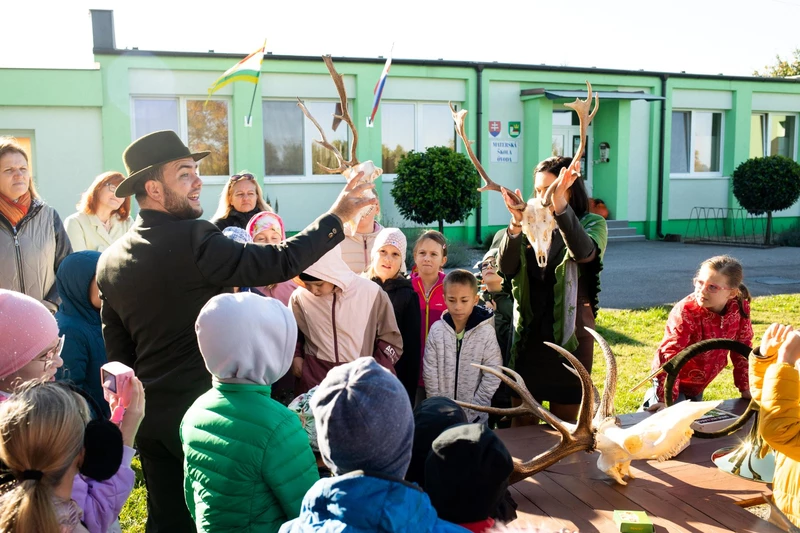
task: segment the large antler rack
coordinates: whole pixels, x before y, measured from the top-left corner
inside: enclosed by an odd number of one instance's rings
[[[586,80],[588,95],[586,101],[576,98],[575,102],[563,104],[575,111],[579,117],[580,131],[580,142],[578,150],[572,157],[573,162],[580,161],[586,149],[586,139],[588,127],[594,117],[599,109],[599,95],[594,92],[594,110],[590,112],[591,108],[592,92],[592,88],[590,83]],[[549,206],[554,192],[563,178],[560,175],[548,188],[542,201],[542,206]],[[571,170],[574,176],[577,172]]]
[[[315,126],[322,136],[322,140],[315,140],[315,142],[331,151],[335,156],[339,164],[339,168],[330,168],[318,163],[321,168],[329,173],[342,173],[356,166],[359,162],[356,157],[356,149],[358,138],[357,132],[353,121],[350,115],[348,105],[348,101],[342,76],[335,69],[332,59],[330,55],[324,55],[323,59],[336,87],[340,99],[341,115],[334,114],[334,118],[341,120],[346,123],[352,132],[352,140],[350,148],[350,159],[346,160],[339,151],[333,144],[329,143],[323,129],[310,113],[306,107],[303,100],[298,97],[298,105],[304,114]]]
[[[594,394],[595,389],[590,376],[583,365],[568,351],[557,345],[547,342],[543,343],[555,350],[569,361],[581,382],[582,396],[577,423],[573,424],[565,422],[542,406],[529,392],[522,377],[514,371],[502,366],[497,369],[477,364],[473,365],[485,372],[490,373],[498,377],[519,395],[522,402],[521,406],[510,408],[497,408],[457,402],[462,407],[501,416],[533,415],[542,419],[560,433],[560,442],[549,449],[524,462],[515,461],[509,483],[513,484],[544,470],[566,457],[579,451],[593,451],[596,444],[596,431],[599,423],[612,415],[617,375],[615,357],[609,346],[599,334],[587,327],[586,330],[593,335],[600,345],[606,361],[606,369],[605,384],[602,399],[596,402]]]
[[[467,110],[463,109],[457,112],[451,102],[449,102],[451,113],[456,126],[457,133],[464,143],[468,154],[479,174],[486,184],[477,190],[482,192],[491,190],[501,192],[505,190],[517,204],[515,208],[524,210],[526,203],[512,191],[493,182],[488,175],[475,155],[471,147],[471,143],[468,139],[465,132],[465,118],[467,114]]]

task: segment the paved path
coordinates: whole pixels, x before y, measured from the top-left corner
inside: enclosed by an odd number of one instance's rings
[[[754,296],[777,294],[800,293],[800,248],[790,247],[763,249],[714,245],[703,245],[649,241],[634,242],[610,242],[606,252],[601,282],[600,306],[604,308],[619,309],[647,307],[674,304],[692,291],[691,281],[700,263],[707,258],[726,253],[739,259],[744,268],[744,282]]]

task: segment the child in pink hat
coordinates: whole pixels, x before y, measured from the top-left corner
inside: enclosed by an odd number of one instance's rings
[[[285,231],[283,222],[280,216],[275,213],[264,211],[253,216],[248,223],[246,229],[254,243],[272,245],[282,243],[286,238]],[[288,307],[290,295],[299,287],[293,280],[283,282],[264,287],[258,287],[258,290],[265,295],[279,300]]]

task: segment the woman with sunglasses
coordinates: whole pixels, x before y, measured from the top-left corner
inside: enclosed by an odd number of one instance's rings
[[[708,339],[733,339],[752,347],[753,332],[750,317],[750,292],[743,283],[743,267],[734,257],[724,255],[710,258],[702,263],[693,280],[694,292],[676,304],[670,312],[663,339],[653,359],[651,370],[655,371],[686,348],[700,341]],[[689,361],[682,369],[676,380],[673,395],[676,401],[689,400],[700,401],[707,386],[728,364],[729,350],[720,349],[709,351]],[[747,359],[730,351],[735,385],[746,400],[750,397]],[[662,372],[655,377],[654,390],[648,391],[644,407],[649,411],[657,411],[666,407],[664,389],[666,373]]]
[[[246,172],[232,175],[225,185],[221,193],[218,209],[210,221],[221,230],[232,226],[246,229],[248,223],[253,216],[262,211],[272,212],[272,210],[264,200],[262,190],[257,180],[253,174]]]
[[[134,221],[130,216],[130,198],[119,198],[115,196],[116,188],[123,181],[124,177],[120,172],[106,172],[97,176],[91,185],[81,196],[81,200],[76,206],[78,211],[65,219],[65,228],[72,244],[73,251],[92,250],[102,252],[129,229]]]

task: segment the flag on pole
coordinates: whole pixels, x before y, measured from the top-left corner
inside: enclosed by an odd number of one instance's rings
[[[373,108],[367,124],[368,127],[373,127],[374,119],[377,113],[381,98],[383,92],[390,68],[392,59],[392,54],[393,46],[386,62],[380,78],[377,83],[374,90],[374,95]]]
[[[208,90],[209,97],[215,92],[227,85],[233,82],[240,81],[244,81],[257,84],[259,79],[263,58],[265,51],[266,39],[263,45],[257,50],[226,71],[225,73],[216,80]]]

